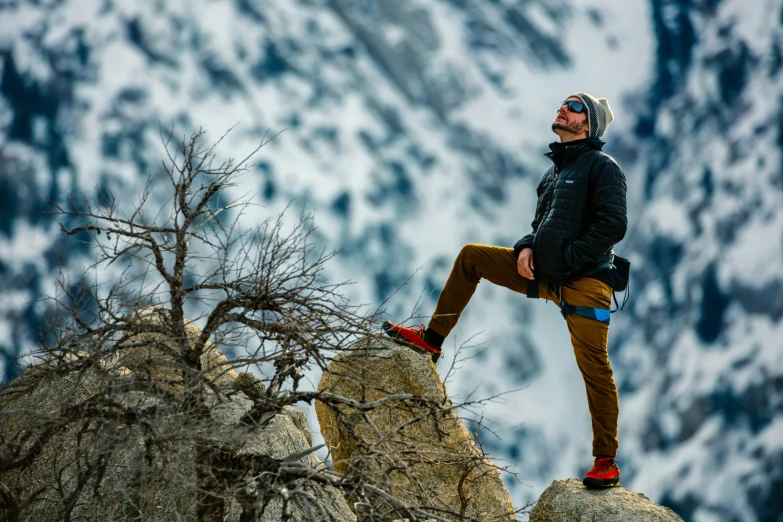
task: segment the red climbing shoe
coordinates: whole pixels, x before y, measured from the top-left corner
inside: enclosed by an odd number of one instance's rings
[[[406,346],[431,355],[433,362],[437,362],[441,354],[441,349],[431,345],[425,340],[424,334],[426,327],[422,324],[411,327],[405,327],[394,323],[390,321],[384,321],[383,325],[383,329],[386,334],[395,339],[407,341]]]
[[[592,469],[587,472],[583,480],[583,484],[589,488],[599,488],[620,486],[619,478],[620,471],[615,458],[609,457],[599,457],[595,459]]]

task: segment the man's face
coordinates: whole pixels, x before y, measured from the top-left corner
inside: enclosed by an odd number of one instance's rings
[[[552,130],[557,133],[558,130],[571,134],[578,135],[584,132],[588,132],[588,127],[587,114],[586,110],[581,113],[577,113],[570,110],[566,105],[562,105],[559,109],[555,120],[552,125]],[[571,100],[581,102],[579,98],[575,96],[570,96],[566,101]]]

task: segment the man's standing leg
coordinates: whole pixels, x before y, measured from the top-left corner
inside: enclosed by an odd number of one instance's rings
[[[566,318],[577,363],[584,380],[588,404],[592,422],[593,442],[592,447],[593,455],[600,458],[616,457],[618,445],[618,429],[619,399],[607,350],[608,342],[609,324],[596,320],[570,314]],[[612,289],[606,283],[590,278],[585,278],[564,285],[561,289],[563,299],[568,305],[608,309],[611,304]],[[606,484],[597,485],[613,485],[615,475],[620,473],[607,468],[606,473],[598,475],[609,477]]]

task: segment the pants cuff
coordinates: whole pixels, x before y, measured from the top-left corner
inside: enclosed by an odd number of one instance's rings
[[[617,448],[607,447],[599,447],[595,446],[597,447],[593,447],[593,456],[601,455],[606,456],[616,457],[617,452]]]

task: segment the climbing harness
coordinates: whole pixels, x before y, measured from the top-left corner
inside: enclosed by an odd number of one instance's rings
[[[612,265],[615,271],[615,283],[613,286],[613,299],[617,308],[614,310],[602,308],[597,308],[568,305],[562,296],[560,285],[552,284],[553,290],[560,300],[560,308],[562,316],[566,319],[569,314],[587,318],[609,324],[612,313],[623,309],[629,298],[630,291],[629,278],[630,263],[627,259],[614,255]],[[618,291],[625,292],[622,305],[619,304],[616,297]]]
[[[611,315],[612,311],[610,309],[576,306],[567,304],[565,300],[562,296],[561,287],[553,283],[552,287],[554,292],[558,297],[560,301],[560,310],[564,319],[567,319],[568,314],[575,315],[593,320],[596,320],[608,324],[610,323]]]

